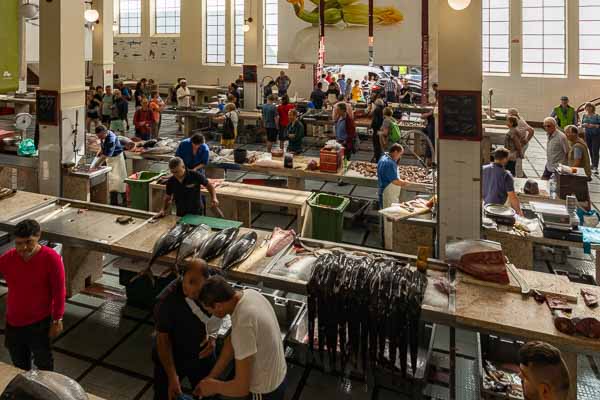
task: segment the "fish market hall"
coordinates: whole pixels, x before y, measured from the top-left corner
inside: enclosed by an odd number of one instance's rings
[[[203,398],[285,400],[493,399],[530,400],[600,400],[600,174],[600,0],[415,0],[1,0],[0,5],[0,249],[0,400],[186,400]]]

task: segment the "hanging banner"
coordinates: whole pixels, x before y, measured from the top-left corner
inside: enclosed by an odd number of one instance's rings
[[[374,60],[375,65],[421,65],[421,2],[413,0],[374,0],[373,14]],[[369,0],[327,0],[324,12],[325,19],[326,57],[327,64],[352,64],[365,65],[369,63]],[[282,0],[279,4],[279,62],[294,62],[315,63],[314,56],[317,52],[319,29],[319,0]]]
[[[19,70],[18,25],[18,10],[19,2],[15,1],[0,1],[0,42],[2,45],[0,48],[0,93],[4,93],[18,89]]]

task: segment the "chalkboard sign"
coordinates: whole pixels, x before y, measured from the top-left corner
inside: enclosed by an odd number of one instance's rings
[[[438,101],[439,111],[439,135],[440,139],[482,141],[482,124],[481,91],[439,91],[439,97]]]
[[[247,83],[256,83],[257,81],[257,66],[255,65],[243,65],[243,74],[244,82]]]
[[[41,125],[47,125],[58,126],[59,122],[59,95],[57,91],[38,90],[36,93],[36,114],[37,122]]]

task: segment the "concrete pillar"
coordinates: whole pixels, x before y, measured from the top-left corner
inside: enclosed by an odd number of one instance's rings
[[[61,195],[62,173],[61,167],[63,163],[75,162],[83,155],[85,116],[85,76],[84,53],[84,7],[83,2],[68,0],[40,1],[40,89],[58,92],[58,108],[59,114],[57,126],[40,124],[39,161],[39,183],[40,193],[51,195]]]
[[[444,257],[445,243],[458,239],[479,238],[481,226],[481,187],[480,142],[472,141],[438,140],[439,189],[439,254]],[[459,11],[453,10],[445,0],[439,0],[438,35],[438,77],[440,90],[482,91],[482,62],[481,58],[482,32],[481,0],[472,0],[470,5],[465,10]]]
[[[93,78],[93,82],[94,86],[100,85],[104,86],[113,85],[113,72],[114,68],[113,53],[113,28],[114,17],[113,0],[95,0],[93,6],[99,13],[99,23],[94,25],[93,36],[92,64]]]
[[[245,0],[245,19],[252,18],[254,22],[250,23],[249,22],[250,30],[245,33],[244,42],[244,63],[248,65],[259,65],[261,55],[258,44],[259,28],[258,17],[257,12],[258,6],[253,7],[254,3],[258,3],[251,0]],[[259,82],[254,83],[244,83],[244,108],[248,110],[255,110],[257,105],[257,94]],[[257,76],[257,82],[259,79]]]

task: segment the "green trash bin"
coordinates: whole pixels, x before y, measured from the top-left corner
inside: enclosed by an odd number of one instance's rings
[[[344,212],[350,203],[349,198],[321,193],[317,193],[308,199],[308,203],[311,209],[312,217],[312,237],[315,239],[336,242],[341,242],[343,233]]]
[[[158,172],[142,171],[131,176],[124,181],[128,186],[129,203],[130,207],[140,210],[147,211],[149,210],[149,185],[165,174],[165,172]]]

